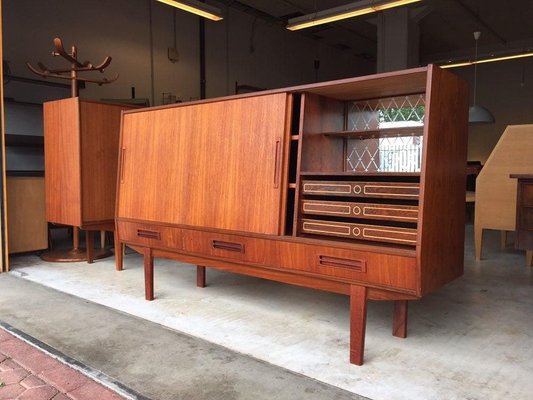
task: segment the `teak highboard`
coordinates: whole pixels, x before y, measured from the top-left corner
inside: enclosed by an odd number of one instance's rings
[[[170,258],[197,265],[198,285],[205,286],[205,266],[351,296],[350,361],[361,366],[363,359],[367,300],[394,300],[393,335],[406,337],[407,301],[417,299],[462,275],[463,269],[468,92],[467,84],[448,72],[432,65],[422,68],[189,103],[124,112],[121,132],[116,221],[119,240],[144,254],[145,298],[153,300],[153,257]]]
[[[134,108],[131,106],[84,100],[76,97],[46,102],[43,106],[44,124],[46,214],[48,222],[76,227],[87,230],[87,260],[92,263],[93,231],[114,231],[114,223],[119,134],[122,110]]]

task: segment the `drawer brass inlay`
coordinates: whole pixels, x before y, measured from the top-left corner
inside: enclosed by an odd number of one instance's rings
[[[334,204],[328,203],[313,203],[303,202],[303,212],[317,212],[331,214],[337,214],[350,215],[351,210],[349,205]]]
[[[368,238],[386,240],[414,244],[416,244],[416,232],[411,233],[411,232],[391,230],[378,228],[363,228],[363,237]],[[380,232],[388,234],[397,234],[407,236],[414,236],[414,239],[407,239],[391,237],[390,235],[384,235],[370,234],[367,232],[374,232],[378,233]]]
[[[410,210],[412,209],[404,209],[389,207],[364,206],[363,209],[363,216],[387,216],[387,214],[379,213],[372,213],[371,210],[384,211],[395,211],[403,213],[415,214],[412,216],[398,215],[394,214],[394,219],[403,219],[416,221],[418,218],[418,212],[416,209]]]
[[[307,232],[323,233],[328,234],[334,233],[336,234],[350,236],[351,230],[349,226],[342,225],[329,223],[309,222],[303,222],[303,230]],[[341,230],[339,231],[327,230],[328,226],[330,228]],[[318,227],[322,227],[325,229],[313,228],[313,226]]]
[[[394,189],[392,190],[399,189],[416,190],[420,189],[416,186],[401,186],[393,185],[389,186],[381,185],[365,185],[364,190],[364,194],[371,195],[390,196],[394,197],[399,196],[418,197],[419,193],[413,194],[402,192],[395,192],[391,193],[380,191],[374,191],[371,189],[388,189],[386,190]]]
[[[332,194],[330,193],[337,194],[350,194],[352,189],[351,185],[347,184],[314,184],[306,183],[303,185],[305,193],[317,193]]]

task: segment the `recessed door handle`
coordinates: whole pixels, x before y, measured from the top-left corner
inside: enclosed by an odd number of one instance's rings
[[[212,240],[211,244],[213,248],[223,250],[237,252],[244,253],[245,251],[244,245],[240,243],[228,242],[216,240]]]

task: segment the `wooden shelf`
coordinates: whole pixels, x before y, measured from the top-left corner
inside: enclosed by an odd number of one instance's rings
[[[412,127],[391,128],[370,130],[346,131],[328,132],[324,132],[325,136],[341,137],[345,138],[362,139],[370,139],[375,138],[394,137],[417,136],[422,136],[424,127],[422,126],[416,126]]]
[[[44,175],[44,170],[7,170],[6,172],[6,176],[13,177],[43,177]]]
[[[299,139],[299,135],[295,134],[297,135],[291,135],[291,140],[296,141],[300,140]]]
[[[31,135],[9,134],[5,134],[5,146],[16,147],[23,147],[44,148],[44,136]]]
[[[288,187],[291,189],[295,189],[296,187],[296,183],[289,183]]]
[[[322,176],[341,177],[345,177],[372,176],[395,176],[416,177],[420,176],[420,172],[388,172],[370,171],[366,172],[362,171],[340,172],[331,172],[309,171],[304,171],[299,174],[302,176]]]

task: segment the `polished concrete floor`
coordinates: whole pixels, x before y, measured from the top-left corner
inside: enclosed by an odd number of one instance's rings
[[[465,276],[410,306],[408,339],[400,339],[390,335],[392,305],[387,302],[371,302],[368,310],[365,364],[359,368],[348,363],[348,301],[347,297],[209,270],[207,288],[195,288],[195,270],[192,266],[156,259],[155,302],[143,301],[142,259],[136,254],[126,255],[124,272],[114,271],[112,258],[94,263],[54,264],[44,263],[34,256],[11,257],[12,273],[0,275],[1,319],[147,397],[155,399],[337,399],[365,397],[376,399],[531,399],[533,389],[533,268],[526,267],[524,254],[511,248],[500,249],[498,232],[487,231],[482,262],[474,262],[471,225],[466,227]]]

